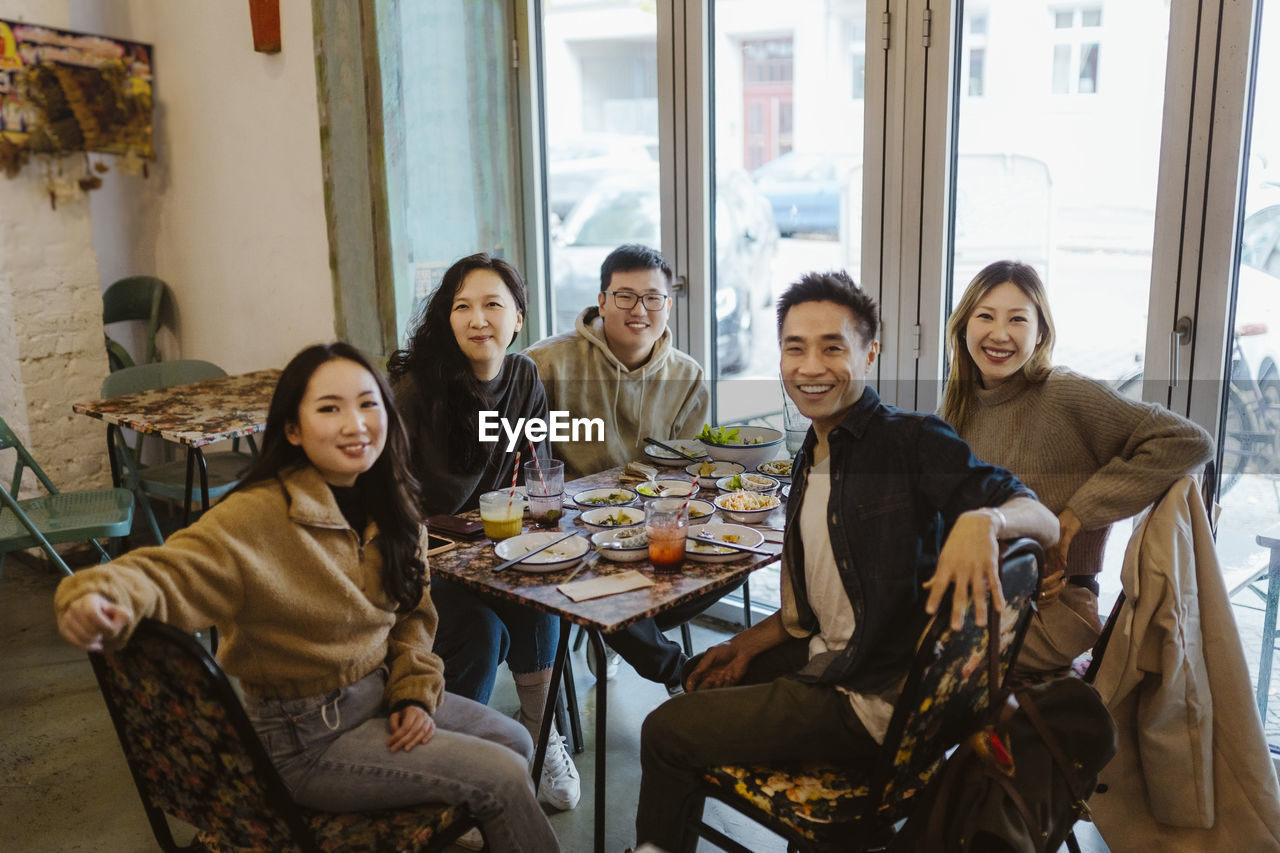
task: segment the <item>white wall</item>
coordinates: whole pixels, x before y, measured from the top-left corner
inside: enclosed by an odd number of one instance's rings
[[[15,179],[0,179],[0,411],[60,483],[70,487],[102,484],[107,479],[102,425],[70,413],[70,403],[95,397],[107,367],[101,339],[100,293],[111,281],[129,274],[154,274],[169,283],[175,302],[174,337],[161,339],[165,357],[206,358],[234,373],[282,364],[304,344],[334,337],[335,317],[320,152],[310,0],[281,0],[283,52],[271,56],[253,52],[248,4],[185,0],[0,0],[0,17],[154,44],[156,160],[147,179],[108,172],[103,188],[50,210],[38,167],[30,165]],[[68,168],[81,168],[77,157],[64,160]]]
[[[166,357],[203,358],[236,372],[281,365],[304,344],[334,337],[334,302],[324,207],[310,1],[281,0],[283,52],[271,55],[253,52],[248,4],[163,0],[71,0],[71,27],[154,44],[157,160],[146,179],[111,175],[92,199],[94,239],[103,287],[125,274],[155,274],[169,283],[176,306],[176,339]]]

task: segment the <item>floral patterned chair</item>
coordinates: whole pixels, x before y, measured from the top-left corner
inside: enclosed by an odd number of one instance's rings
[[[949,626],[950,594],[925,630],[892,717],[883,745],[872,767],[856,767],[827,763],[728,765],[707,769],[697,801],[689,803],[686,842],[692,847],[690,835],[705,838],[734,853],[751,853],[748,849],[703,821],[701,812],[707,796],[722,802],[786,838],[789,851],[860,851],[882,847],[893,835],[893,824],[908,815],[915,800],[941,766],[947,750],[977,728],[981,713],[988,705],[988,629],[976,626],[971,609],[961,630],[953,631]],[[1008,544],[1002,553],[1000,570],[1006,605],[999,619],[999,673],[1003,678],[1027,627],[1044,557],[1038,543],[1023,539]]]
[[[431,804],[395,810],[352,813],[324,813],[301,808],[293,802],[256,735],[228,679],[213,658],[194,639],[172,627],[148,619],[141,622],[124,648],[115,652],[89,655],[157,842],[164,851],[192,850],[233,851],[440,850],[476,823],[463,806]],[[177,845],[166,820],[167,813],[197,828],[196,840],[186,848]]]

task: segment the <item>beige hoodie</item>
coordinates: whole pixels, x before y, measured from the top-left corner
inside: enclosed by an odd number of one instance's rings
[[[536,364],[546,390],[550,410],[567,410],[571,418],[601,418],[605,422],[604,440],[558,442],[551,445],[552,456],[565,461],[566,478],[576,478],[643,458],[644,436],[662,439],[691,438],[709,418],[710,394],[702,369],[693,358],[673,347],[670,329],[664,330],[647,362],[631,371],[610,351],[598,321],[598,307],[591,306],[578,315],[575,331],[541,340],[524,351]]]

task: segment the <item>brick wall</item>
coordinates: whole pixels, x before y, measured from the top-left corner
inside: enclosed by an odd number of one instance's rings
[[[4,201],[0,212],[0,412],[60,488],[96,487],[110,484],[103,424],[70,411],[73,402],[97,398],[108,367],[102,338],[101,295],[87,198],[59,202],[52,211],[39,164],[32,162],[15,179],[0,177]],[[11,459],[6,455],[0,473],[13,470]]]

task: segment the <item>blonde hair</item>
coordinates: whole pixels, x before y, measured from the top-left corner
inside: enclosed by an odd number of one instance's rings
[[[981,385],[981,374],[966,346],[965,333],[969,319],[982,299],[994,288],[1005,283],[1013,283],[1034,304],[1038,315],[1038,340],[1032,355],[1019,370],[1028,381],[1039,382],[1044,380],[1052,369],[1052,354],[1055,338],[1055,328],[1045,288],[1039,276],[1031,266],[1015,261],[1004,260],[991,263],[977,274],[968,286],[959,304],[949,318],[946,329],[947,347],[951,357],[950,369],[944,393],[941,415],[960,433],[972,411],[974,390]]]

